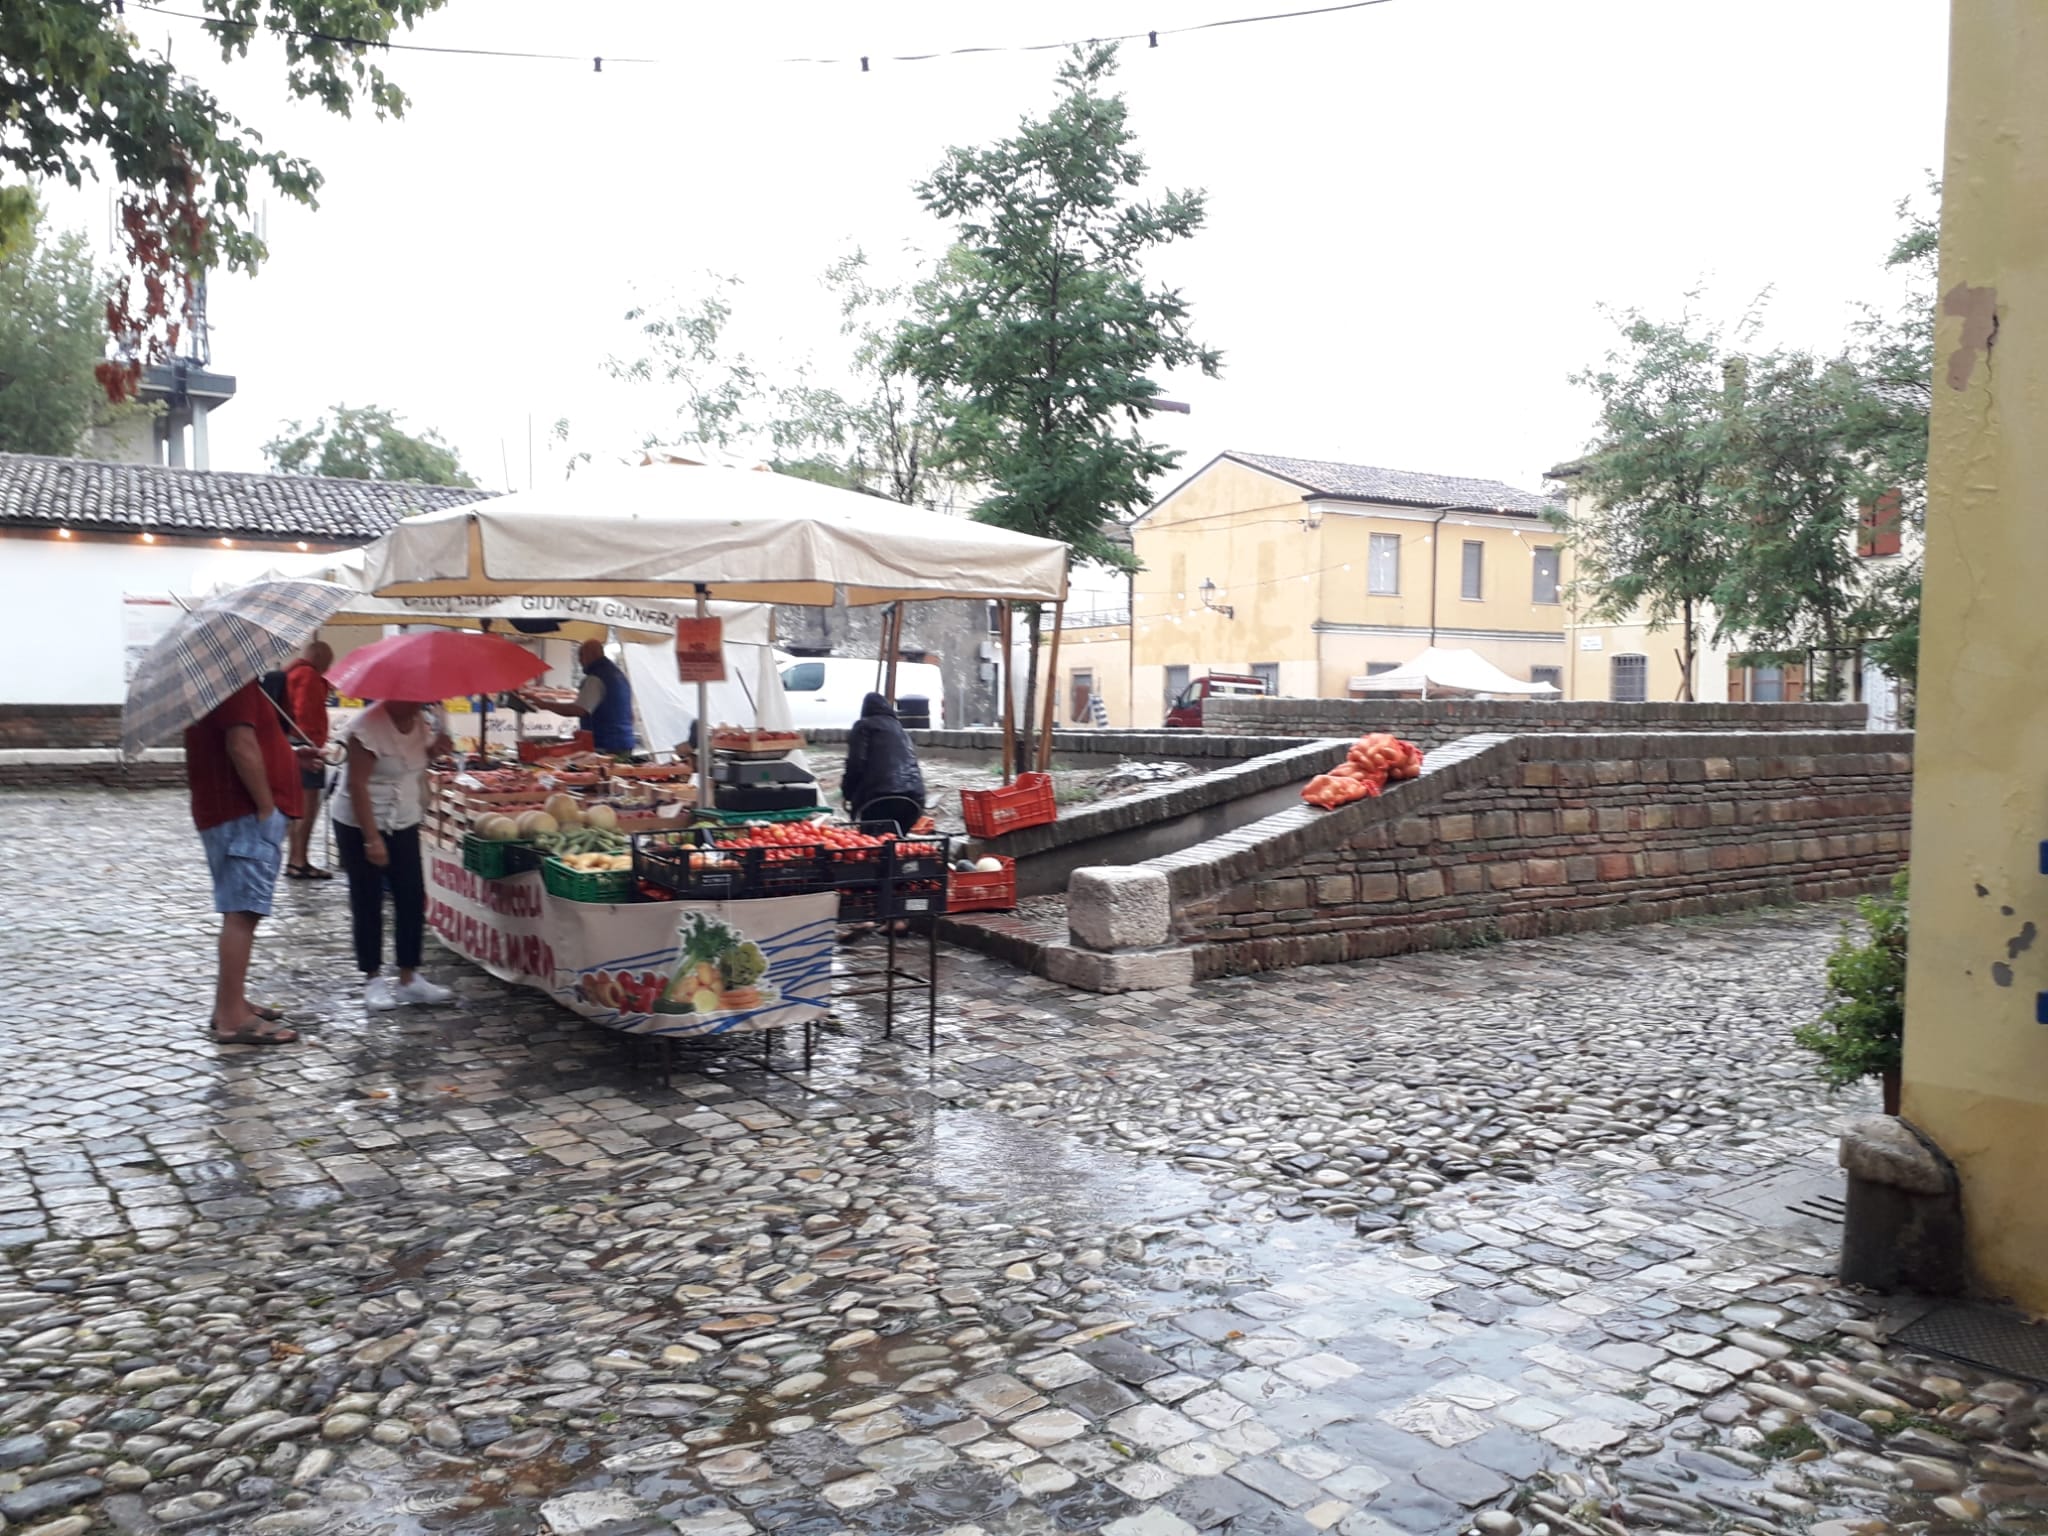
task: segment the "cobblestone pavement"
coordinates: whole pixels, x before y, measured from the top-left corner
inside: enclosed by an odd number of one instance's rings
[[[649,1533],[1280,1533],[1737,1531],[2048,1530],[2048,1453],[2031,1390],[1900,1353],[1827,1277],[1830,1230],[1741,1212],[1732,1196],[1775,1170],[1825,1172],[1838,1119],[1868,1102],[1820,1096],[1785,1035],[1812,1006],[1836,911],[1782,913],[1216,983],[1183,994],[1075,996],[969,955],[948,955],[937,1058],[847,1004],[806,1086],[714,1053],[662,1088],[584,1023],[436,953],[428,969],[460,992],[451,1007],[365,1016],[349,973],[340,889],[288,884],[259,944],[260,995],[287,1006],[308,1039],[290,1049],[217,1048],[203,1034],[213,919],[178,796],[0,796],[0,951],[9,981],[0,1045],[0,1519],[12,1533]]]

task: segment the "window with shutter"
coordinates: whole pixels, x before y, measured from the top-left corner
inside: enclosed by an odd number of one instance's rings
[[[1483,594],[1483,572],[1484,544],[1479,541],[1463,541],[1461,596],[1467,600],[1480,600]]]
[[[1560,577],[1559,550],[1554,547],[1538,546],[1533,551],[1532,602],[1539,604],[1556,604],[1559,600],[1559,581]]]

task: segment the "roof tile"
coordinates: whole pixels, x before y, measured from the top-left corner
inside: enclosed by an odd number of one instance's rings
[[[1407,471],[1361,465],[1234,451],[1226,452],[1225,457],[1294,482],[1310,492],[1333,497],[1468,511],[1485,510],[1539,517],[1559,505],[1550,498],[1490,480]]]
[[[0,453],[0,525],[53,527],[62,524],[82,530],[165,533],[355,544],[378,538],[405,516],[486,499],[494,492],[397,482],[227,471],[206,471],[28,455]]]

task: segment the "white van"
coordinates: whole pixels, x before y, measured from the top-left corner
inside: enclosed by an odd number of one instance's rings
[[[816,728],[849,729],[859,717],[864,696],[878,690],[878,663],[872,658],[833,657],[787,658],[780,673],[793,724],[799,730]],[[900,662],[897,667],[895,696],[900,710],[903,699],[923,699],[929,707],[931,728],[946,727],[943,673],[936,664]]]

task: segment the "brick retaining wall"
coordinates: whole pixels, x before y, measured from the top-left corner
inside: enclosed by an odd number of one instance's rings
[[[1577,732],[1810,731],[1861,730],[1868,723],[1867,705],[1858,703],[1741,704],[1617,703],[1596,701],[1219,698],[1204,703],[1204,731],[1209,734],[1313,737],[1354,736],[1370,731],[1390,731],[1428,749],[1479,733]]]
[[[51,704],[0,704],[0,750],[70,750],[119,747],[122,706],[115,704],[69,705]]]
[[[1376,801],[1334,812],[1290,810],[1237,834],[1238,848],[1205,847],[1153,861],[1167,873],[1177,939],[1196,947],[1196,974],[1219,975],[1652,921],[1859,893],[1882,885],[1906,859],[1911,793],[1911,735],[1818,734],[1728,735],[1705,741],[1678,736],[1532,736],[1467,739],[1427,776]]]
[[[1196,846],[1117,869],[1077,870],[1069,894],[1076,935],[1045,952],[1047,975],[1098,991],[1180,985],[1192,979],[1639,923],[1860,893],[1880,887],[1906,861],[1911,793],[1912,735],[1853,732],[1474,735],[1428,753],[1423,777],[1330,813],[1299,804]]]

